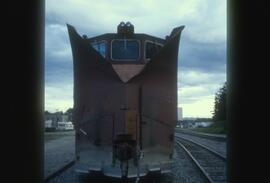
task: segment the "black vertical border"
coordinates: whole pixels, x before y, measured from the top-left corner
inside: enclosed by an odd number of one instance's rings
[[[3,181],[10,182],[33,182],[38,183],[44,181],[43,170],[43,121],[44,99],[44,60],[45,0],[32,0],[28,1],[9,1],[7,6],[3,6],[6,11],[3,16],[2,29],[6,33],[2,33],[4,56],[1,60],[2,66],[1,78],[5,81],[2,84],[2,105],[5,109],[3,115],[3,122],[2,133],[4,142],[2,152],[7,153],[2,156],[4,163],[4,174],[8,179],[2,176]],[[229,123],[228,146],[228,182],[265,182],[269,181],[269,168],[265,167],[268,163],[269,157],[268,148],[265,144],[254,141],[260,139],[265,139],[266,145],[269,138],[268,127],[264,128],[264,124],[270,119],[262,116],[269,113],[256,101],[261,101],[261,98],[256,98],[260,94],[266,98],[265,88],[261,81],[267,77],[268,72],[261,61],[267,60],[268,47],[264,45],[269,34],[267,30],[269,20],[266,12],[268,5],[263,1],[243,1],[228,0],[227,12],[228,20],[228,49],[227,58],[228,104],[228,119]],[[250,143],[256,144],[256,149],[250,149]],[[253,121],[258,123],[263,122],[262,125],[254,126]],[[259,73],[263,73],[261,78],[255,77]],[[251,139],[255,136],[255,140]]]
[[[269,182],[270,178],[267,166],[269,166],[269,149],[266,144],[269,146],[268,138],[269,130],[267,124],[268,104],[267,100],[269,94],[267,88],[269,81],[265,80],[268,76],[269,68],[266,64],[269,59],[269,48],[267,38],[269,38],[269,16],[269,7],[264,0],[259,0],[255,1],[249,0],[227,0],[228,6],[227,12],[228,22],[228,38],[227,63],[228,109],[227,118],[229,123],[227,157],[228,182],[232,183],[247,182]]]
[[[1,149],[6,154],[2,157],[5,162],[2,166],[4,169],[4,177],[1,177],[2,182],[16,182],[39,183],[44,182],[43,167],[43,154],[44,146],[43,139],[44,131],[43,127],[44,99],[44,74],[45,20],[45,0],[31,0],[27,1],[8,1],[7,6],[3,5],[5,12],[1,28],[5,33],[1,34],[3,40],[2,45],[4,56],[1,60],[2,64],[2,79],[5,81],[2,83],[4,94],[2,94],[2,105],[5,109],[2,121],[5,126],[1,130],[4,135],[4,140],[5,144]]]

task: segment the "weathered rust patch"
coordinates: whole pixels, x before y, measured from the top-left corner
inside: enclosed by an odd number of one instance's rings
[[[127,133],[132,135],[134,140],[135,138],[136,140],[137,135],[136,137],[137,132],[136,127],[137,129],[137,124],[138,112],[135,110],[129,110],[125,112],[125,119],[126,131]]]

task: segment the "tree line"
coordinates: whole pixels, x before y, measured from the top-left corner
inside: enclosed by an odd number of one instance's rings
[[[73,108],[70,108],[65,111],[66,112],[60,111],[54,112],[50,112],[46,110],[44,113],[46,115],[54,114],[67,115],[69,120],[72,121],[72,118]]]
[[[60,111],[54,112],[50,112],[46,110],[45,109],[45,114],[57,114],[55,113],[62,114],[66,114],[64,115],[72,114],[73,110],[73,108],[70,108],[65,111],[66,112]]]
[[[225,82],[221,88],[216,92],[215,97],[214,107],[213,116],[213,121],[224,121],[226,120],[227,104],[227,83]]]

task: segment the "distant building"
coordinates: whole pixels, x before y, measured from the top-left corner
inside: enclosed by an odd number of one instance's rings
[[[210,126],[213,122],[205,122],[201,121],[199,122],[195,122],[194,126],[193,127],[193,128],[206,127]]]
[[[50,121],[48,120],[52,121],[52,125],[55,126],[57,126],[58,122],[68,122],[69,117],[61,112],[56,112],[54,113],[45,113],[45,121]]]
[[[182,121],[183,119],[183,109],[180,107],[178,107],[178,112],[177,110],[178,116],[178,121]]]
[[[210,125],[214,123],[211,121],[209,120],[211,119],[205,119],[205,122],[204,119],[190,118],[184,118],[182,122],[181,120],[180,127],[183,128],[200,128],[200,127],[202,128],[210,126]]]
[[[195,120],[191,119],[183,119],[185,120],[181,121],[180,127],[183,128],[190,128],[194,127],[195,123]]]
[[[70,119],[71,119],[71,112],[67,113],[59,112],[51,113],[47,111],[45,111],[45,121],[44,123],[45,127],[45,131],[50,132],[50,131],[63,130],[74,130],[74,126]]]

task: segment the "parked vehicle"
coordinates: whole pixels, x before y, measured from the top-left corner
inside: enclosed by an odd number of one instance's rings
[[[50,132],[50,131],[54,131],[57,129],[57,125],[56,127],[55,122],[54,124],[52,120],[46,120],[45,123],[45,131]]]
[[[74,130],[74,127],[72,122],[58,122],[57,126],[57,130],[63,131],[64,130]]]

